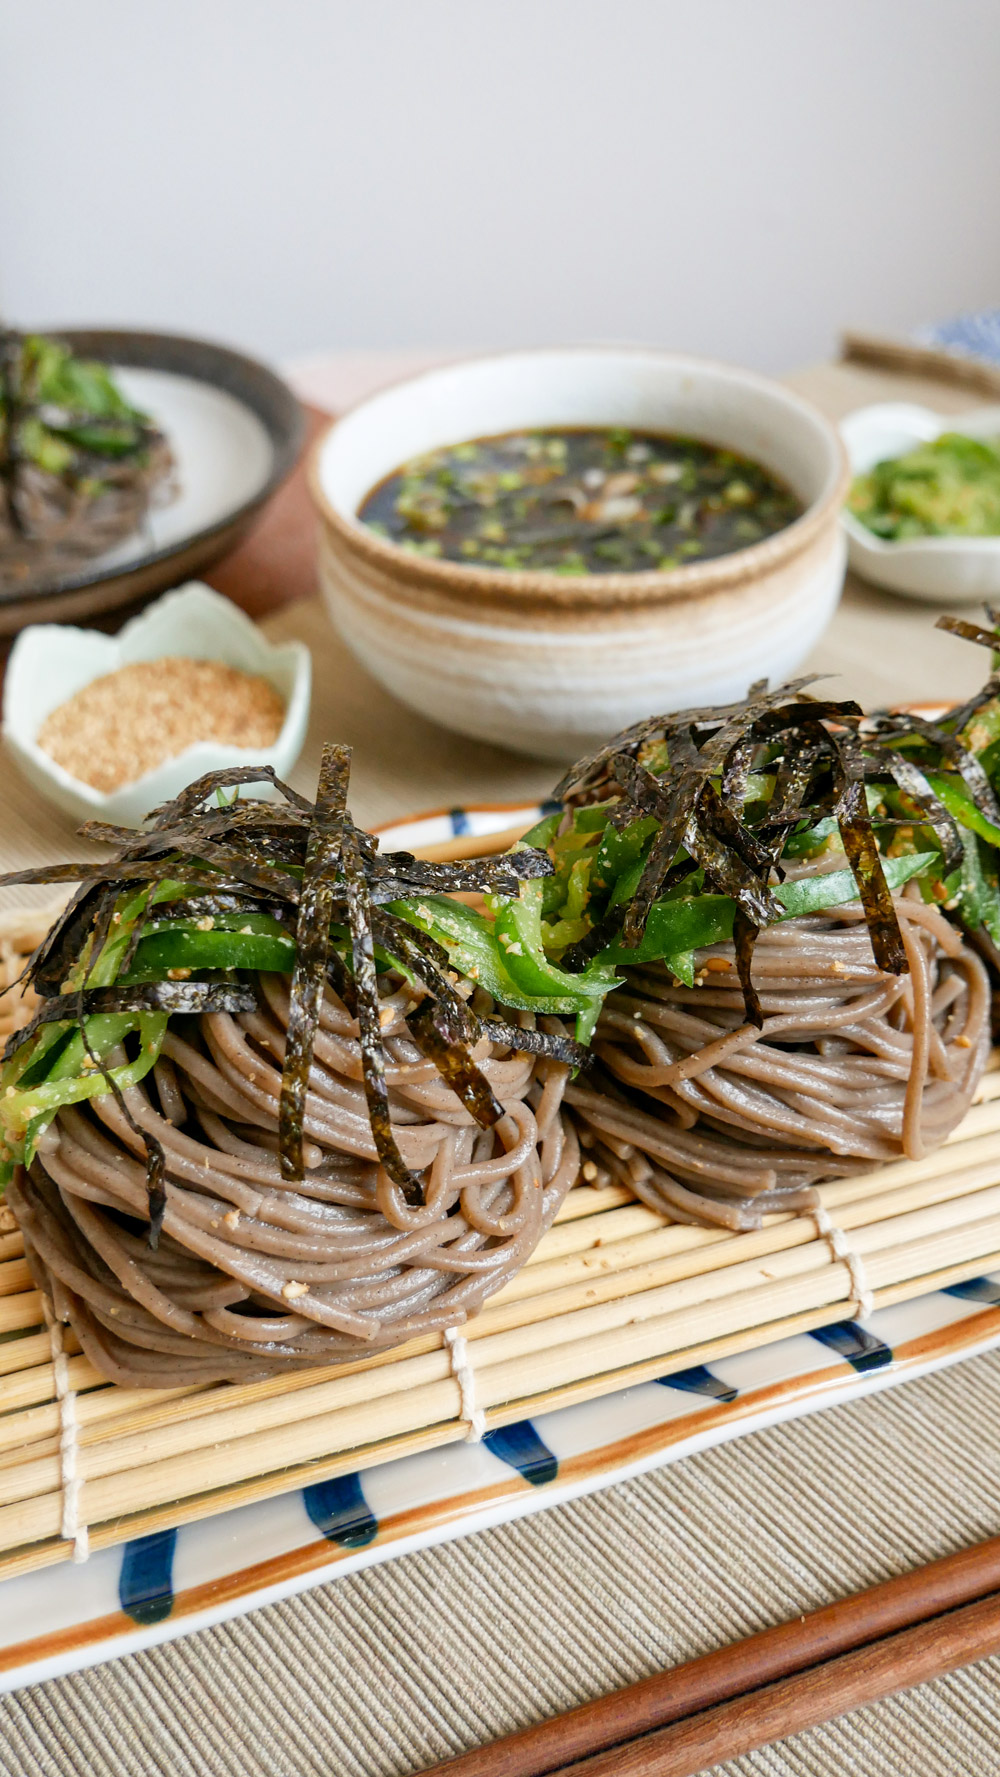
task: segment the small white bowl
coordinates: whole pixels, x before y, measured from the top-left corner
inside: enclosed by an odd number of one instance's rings
[[[1000,537],[925,537],[899,541],[880,540],[847,509],[842,513],[851,568],[863,578],[894,591],[934,604],[980,603],[1000,596]],[[895,458],[950,431],[974,437],[1000,437],[1000,406],[980,408],[962,414],[946,416],[927,408],[907,403],[879,403],[852,412],[840,424],[853,475],[867,472],[878,462]]]
[[[650,713],[740,699],[758,677],[778,682],[795,670],[825,628],[841,593],[846,551],[839,520],[849,469],[836,429],[818,410],[784,387],[747,371],[653,349],[609,346],[528,350],[450,366],[380,392],[343,417],[316,447],[310,481],[321,519],[320,584],[336,625],[356,656],[395,696],[448,728],[537,756],[568,760]],[[723,557],[665,571],[568,577],[545,571],[510,571],[417,556],[361,525],[357,509],[372,486],[415,454],[487,434],[545,426],[615,426],[696,436],[752,456],[787,481],[803,503],[803,515],[774,536]]]
[[[137,826],[155,806],[177,795],[187,784],[206,772],[231,767],[268,764],[282,777],[290,771],[302,750],[308,719],[311,687],[311,657],[304,643],[270,644],[252,621],[230,601],[203,584],[194,582],[162,597],[112,637],[96,631],[55,624],[31,626],[22,631],[11,652],[5,683],[2,730],[8,748],[27,778],[50,800],[76,819],[100,819]],[[104,794],[72,776],[36,745],[44,718],[84,686],[126,664],[167,656],[217,661],[267,679],[286,704],[286,716],[278,739],[270,749],[249,749],[201,741],[115,792]]]

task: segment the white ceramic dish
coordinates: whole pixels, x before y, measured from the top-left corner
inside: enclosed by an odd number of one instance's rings
[[[565,760],[652,712],[739,699],[758,677],[779,681],[793,672],[826,626],[842,589],[845,549],[839,522],[848,469],[835,427],[800,396],[748,371],[646,348],[583,347],[504,354],[436,370],[373,396],[337,423],[318,446],[312,465],[312,489],[321,517],[320,580],[332,616],[356,656],[401,700],[448,727],[528,753]],[[722,558],[663,572],[570,577],[544,572],[513,572],[415,556],[360,525],[356,511],[371,487],[412,456],[459,440],[526,427],[607,424],[696,435],[758,459],[790,484],[807,508],[801,518],[771,538]]]
[[[1000,1344],[1000,1276],[979,1277],[875,1312],[864,1326],[849,1321],[785,1339],[695,1368],[664,1370],[663,1378],[497,1429],[480,1444],[459,1443],[371,1467],[99,1551],[80,1567],[66,1563],[0,1581],[0,1691],[37,1682],[162,1642],[408,1552],[527,1515],[750,1432],[895,1385]],[[478,807],[422,816],[380,830],[383,850],[437,843],[452,832],[487,833],[543,811]]]
[[[5,683],[2,728],[4,741],[23,773],[49,800],[78,820],[101,819],[132,826],[202,773],[227,767],[268,764],[281,776],[288,774],[302,749],[308,719],[311,688],[311,656],[301,641],[272,646],[253,622],[230,601],[203,584],[192,583],[161,598],[114,636],[63,625],[34,625],[22,631],[11,652]],[[117,791],[105,795],[73,777],[37,746],[37,734],[48,713],[91,681],[131,662],[172,655],[216,660],[268,679],[286,704],[286,716],[276,744],[265,751],[201,742]]]
[[[894,591],[935,604],[980,603],[1000,596],[1000,537],[930,537],[894,542],[877,538],[845,508],[843,519],[851,568],[865,579]],[[1000,437],[1000,406],[979,408],[959,415],[944,416],[928,408],[906,403],[880,403],[854,411],[840,423],[853,475],[866,472],[879,462],[897,457],[949,430],[975,437]]]
[[[271,474],[274,451],[269,435],[259,417],[231,393],[192,377],[159,370],[115,366],[112,374],[128,400],[142,411],[151,414],[168,439],[176,462],[176,495],[165,504],[151,507],[143,531],[127,538],[90,564],[92,571],[112,572],[149,554],[176,548],[190,537],[211,528],[255,498]]]

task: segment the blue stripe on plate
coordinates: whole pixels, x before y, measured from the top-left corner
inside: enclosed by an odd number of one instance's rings
[[[360,1474],[350,1473],[305,1487],[301,1492],[309,1519],[326,1539],[346,1548],[360,1548],[370,1543],[377,1535],[378,1523],[365,1498]]]
[[[850,1320],[811,1330],[810,1336],[848,1362],[856,1371],[865,1372],[882,1368],[893,1363],[892,1349],[875,1334],[859,1323]]]
[[[1000,1304],[1000,1282],[987,1276],[982,1276],[945,1287],[941,1293],[961,1299],[979,1302],[992,1305]]]
[[[538,1486],[554,1480],[558,1473],[558,1460],[543,1442],[530,1419],[485,1433],[483,1441],[492,1454],[518,1471],[524,1479],[533,1485]]]
[[[449,817],[452,835],[459,836],[468,833],[470,829],[470,824],[468,814],[464,808],[456,807],[449,811]]]
[[[725,1384],[705,1366],[698,1365],[663,1376],[655,1379],[660,1385],[686,1392],[698,1394],[722,1402],[729,1402],[737,1398],[738,1389]]]
[[[546,818],[553,814],[562,812],[563,806],[561,800],[549,798],[542,801],[540,805],[540,818]]]
[[[119,1598],[121,1609],[138,1624],[146,1626],[161,1622],[171,1615],[174,1601],[172,1572],[177,1529],[170,1529],[132,1540],[124,1546],[119,1579]]]

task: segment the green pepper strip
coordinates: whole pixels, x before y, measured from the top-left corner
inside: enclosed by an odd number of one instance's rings
[[[216,918],[213,929],[205,930],[192,921],[178,921],[155,927],[141,939],[131,966],[122,980],[129,983],[162,979],[172,969],[186,968],[196,973],[208,970],[246,969],[255,971],[289,973],[294,965],[296,951],[295,938],[268,915],[249,914]]]
[[[666,959],[669,963],[688,952],[732,939],[735,902],[727,896],[705,895],[670,901],[657,901],[651,908],[641,945],[631,950],[619,941],[608,947],[597,961],[622,965]],[[783,910],[782,918],[795,917],[858,901],[858,891],[852,872],[848,869],[785,883],[773,891]],[[883,867],[890,890],[899,887],[939,860],[937,851],[883,859]]]
[[[0,1118],[3,1122],[6,1146],[29,1165],[38,1139],[60,1107],[107,1093],[108,1087],[99,1070],[84,1071],[85,1052],[82,1038],[78,1030],[59,1056],[46,1080],[0,1099]],[[108,1070],[122,1091],[140,1082],[155,1064],[167,1029],[168,1015],[163,1013],[94,1015],[87,1023],[87,1038],[94,1053],[102,1059],[131,1032],[138,1029],[141,1043],[140,1055],[133,1061]],[[0,1177],[9,1177],[9,1162]]]
[[[393,903],[390,910],[436,940],[446,949],[455,968],[507,1006],[549,1014],[572,1014],[584,1011],[599,991],[591,970],[585,975],[566,974],[550,965],[540,949],[532,956],[517,956],[500,946],[494,924],[470,907],[442,896],[427,897]],[[540,881],[526,885],[538,898],[533,917],[536,930],[540,932]],[[600,995],[617,984],[612,972],[602,969]],[[536,988],[524,988],[522,979],[531,972]],[[514,967],[524,964],[524,974],[515,978]]]
[[[1000,830],[976,805],[962,780],[954,774],[944,774],[929,771],[925,774],[929,784],[949,812],[960,824],[978,835],[995,847],[1000,847]]]

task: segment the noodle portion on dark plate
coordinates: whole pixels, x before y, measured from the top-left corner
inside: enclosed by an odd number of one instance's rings
[[[0,590],[10,593],[56,580],[139,530],[153,501],[163,502],[170,498],[173,460],[169,444],[151,418],[128,402],[105,364],[77,357],[59,340],[0,330]]]

